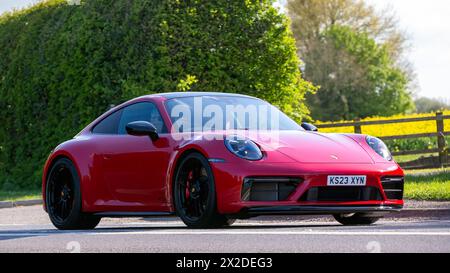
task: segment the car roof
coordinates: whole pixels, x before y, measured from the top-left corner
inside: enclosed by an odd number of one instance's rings
[[[157,93],[145,96],[143,97],[162,97],[166,99],[182,98],[191,97],[214,96],[217,97],[223,96],[221,97],[234,97],[251,98],[255,98],[250,96],[234,93],[211,92],[191,92],[187,91],[189,92],[177,92],[161,93]]]

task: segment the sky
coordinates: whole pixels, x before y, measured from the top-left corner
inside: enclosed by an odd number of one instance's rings
[[[380,10],[387,8],[394,10],[399,20],[399,25],[408,35],[410,39],[411,47],[408,53],[408,58],[412,63],[416,71],[418,88],[417,95],[435,98],[441,98],[450,102],[450,86],[446,78],[450,76],[450,1],[448,0],[365,0]],[[15,8],[21,8],[39,1],[40,0],[0,0],[0,13],[11,10]],[[280,0],[277,4],[282,6],[285,0]]]

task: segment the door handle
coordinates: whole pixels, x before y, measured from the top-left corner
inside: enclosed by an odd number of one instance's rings
[[[103,159],[105,160],[109,160],[112,159],[112,155],[106,154],[107,155],[103,155]]]

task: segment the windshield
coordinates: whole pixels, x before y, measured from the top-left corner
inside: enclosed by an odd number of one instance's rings
[[[174,132],[193,132],[208,131],[231,130],[280,130],[284,131],[289,130],[303,130],[303,128],[275,107],[264,101],[254,98],[231,96],[200,96],[194,97],[175,98],[171,99],[165,102],[166,109],[172,121]]]

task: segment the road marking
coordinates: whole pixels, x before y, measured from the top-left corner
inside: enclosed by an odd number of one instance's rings
[[[144,231],[122,232],[91,233],[88,233],[88,235],[331,235],[354,236],[450,236],[450,232],[381,232],[352,232],[330,231],[199,231],[190,230],[186,231]]]
[[[28,225],[30,229],[14,230],[0,229],[0,237],[30,237],[54,235],[86,235],[88,236],[111,235],[211,235],[312,235],[359,236],[450,236],[450,232],[445,229],[447,225],[442,226],[441,231],[412,231],[396,230],[396,226],[402,226],[405,222],[387,222],[371,227],[360,227],[359,230],[350,230],[346,227],[342,227],[335,223],[331,222],[308,222],[296,221],[290,222],[262,221],[246,222],[238,223],[229,229],[217,230],[197,230],[187,229],[183,223],[179,221],[172,221],[168,222],[158,221],[153,222],[110,223],[106,223],[95,230],[87,231],[59,231],[50,225]],[[411,224],[419,224],[425,228],[425,223],[449,223],[449,221],[432,221],[414,222]],[[23,224],[0,224],[1,227],[10,226],[27,226]],[[390,230],[377,230],[378,227],[387,227],[383,224],[388,224]],[[33,230],[32,226],[39,227]],[[129,230],[126,226],[132,226]],[[276,226],[279,228],[274,228],[271,226]],[[259,227],[256,231],[255,227]]]
[[[125,235],[322,235],[345,236],[450,236],[450,232],[417,232],[395,231],[347,231],[314,231],[310,230],[304,231],[252,231],[232,230],[224,231],[204,230],[206,231],[198,230],[186,230],[150,231],[115,231],[111,232],[107,231],[103,232],[81,231],[63,232],[54,230],[56,231],[28,232],[22,232],[0,233],[0,237],[32,237],[50,235],[86,235],[91,236],[106,235],[110,236]]]
[[[240,225],[251,226],[263,226],[267,225],[283,227],[286,226],[293,226],[298,225],[299,227],[306,226],[321,226],[325,225],[336,226],[341,226],[337,222],[331,221],[304,221],[300,220],[286,221],[282,222],[275,220],[264,220],[262,221],[255,221],[251,222],[243,221],[242,222],[238,221],[233,227],[236,227]],[[163,221],[152,221],[144,220],[141,222],[106,222],[97,228],[105,228],[135,226],[165,226],[163,227],[171,226],[169,227],[176,226],[185,227],[182,221],[177,220]],[[410,224],[414,224],[421,223],[419,224],[434,223],[450,223],[450,220],[424,220],[422,221],[417,220],[413,221],[380,221],[378,226],[387,224],[392,225],[402,225],[406,223]],[[0,224],[0,227],[13,227],[17,226],[40,227],[48,226],[50,228],[55,228],[50,224],[20,224],[12,223],[10,224]]]

